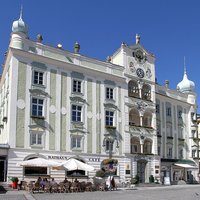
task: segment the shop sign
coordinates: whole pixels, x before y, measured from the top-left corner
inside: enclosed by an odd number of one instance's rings
[[[66,156],[54,156],[50,155],[52,156],[48,156],[48,159],[52,159],[63,160],[67,160],[69,158]]]
[[[100,158],[88,158],[88,161],[95,162],[100,162]]]

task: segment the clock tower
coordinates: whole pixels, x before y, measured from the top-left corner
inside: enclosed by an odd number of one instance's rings
[[[128,45],[124,43],[122,43],[121,47],[115,52],[111,58],[111,62],[118,65],[124,66],[124,75],[126,79],[126,83],[127,87],[125,91],[125,114],[124,118],[129,120],[125,120],[125,135],[126,133],[125,142],[125,153],[135,156],[131,162],[132,168],[136,170],[132,171],[132,176],[139,175],[140,182],[148,182],[148,178],[152,172],[148,170],[155,166],[159,166],[160,162],[159,156],[154,156],[150,159],[145,155],[157,155],[157,144],[156,127],[155,100],[156,102],[155,93],[155,58],[153,54],[148,51],[141,45],[140,41],[140,37],[137,33],[136,38],[136,44],[132,45]]]

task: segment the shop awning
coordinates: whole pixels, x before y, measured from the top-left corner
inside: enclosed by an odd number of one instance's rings
[[[191,160],[184,159],[180,160],[179,160],[173,164],[176,166],[177,166],[189,169],[198,169],[198,168],[195,162]]]
[[[185,168],[192,169],[198,169],[198,167],[196,166],[191,165],[187,164],[179,164],[175,163],[174,165]]]

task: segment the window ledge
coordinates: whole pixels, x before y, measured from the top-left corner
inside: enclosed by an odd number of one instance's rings
[[[43,116],[31,116],[31,118],[36,119],[45,119],[45,117]]]
[[[45,147],[42,145],[35,145],[37,144],[33,145],[35,144],[29,146],[32,148],[44,149],[43,148]]]
[[[115,128],[117,127],[113,126],[106,125],[105,128],[110,129],[117,129]]]
[[[82,152],[82,149],[80,148],[72,148],[72,150],[71,148],[72,152]]]
[[[33,87],[46,88],[46,86],[42,84],[35,84],[33,83],[32,85]]]

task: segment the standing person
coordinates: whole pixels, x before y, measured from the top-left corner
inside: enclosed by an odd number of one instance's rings
[[[111,182],[111,187],[114,189],[112,190],[116,189],[116,187],[114,177],[112,177]]]
[[[107,190],[111,190],[111,176],[108,176],[107,180],[106,178],[106,186]]]

